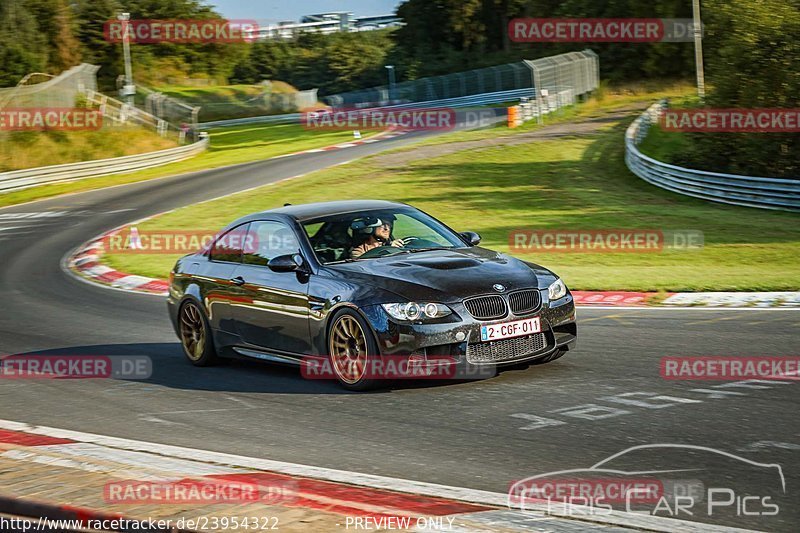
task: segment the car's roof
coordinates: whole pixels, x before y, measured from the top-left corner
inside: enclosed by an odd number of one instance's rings
[[[301,222],[326,216],[346,213],[364,210],[387,209],[408,208],[408,205],[400,203],[381,200],[347,200],[343,201],[337,201],[290,205],[265,211],[258,215],[277,214],[282,214],[291,216]]]

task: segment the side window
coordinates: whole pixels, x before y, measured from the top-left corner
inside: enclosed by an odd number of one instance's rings
[[[245,247],[249,224],[244,224],[234,228],[218,238],[214,243],[210,252],[210,259],[213,261],[234,262],[238,263],[242,261],[243,251]]]
[[[270,259],[283,255],[298,253],[300,245],[293,230],[284,223],[271,221],[251,222],[248,234],[248,249],[245,250],[243,262],[246,264],[266,266]]]
[[[308,223],[303,226],[306,233],[317,257],[321,262],[325,263],[342,260],[352,243],[352,238],[348,232],[350,224],[351,217],[345,220],[337,220],[325,222]]]

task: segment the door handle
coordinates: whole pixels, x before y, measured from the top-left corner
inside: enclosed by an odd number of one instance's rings
[[[245,284],[245,281],[243,277],[239,276],[235,277],[230,280],[234,285],[240,286]]]

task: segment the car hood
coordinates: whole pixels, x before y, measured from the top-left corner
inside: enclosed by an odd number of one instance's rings
[[[384,289],[410,300],[450,302],[481,294],[498,293],[492,286],[499,283],[505,287],[504,292],[525,288],[545,288],[557,278],[552,272],[540,266],[522,261],[507,255],[479,247],[470,247],[410,253],[334,265],[327,268],[350,280],[371,285],[377,288]]]

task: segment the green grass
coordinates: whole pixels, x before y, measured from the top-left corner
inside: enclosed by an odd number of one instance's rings
[[[663,162],[673,164],[677,164],[679,155],[686,153],[691,146],[691,142],[684,132],[668,132],[664,131],[657,125],[653,125],[648,132],[647,136],[640,144],[638,148],[644,154]]]
[[[692,142],[686,133],[676,131],[670,132],[662,130],[658,124],[653,124],[649,130],[646,138],[640,143],[639,148],[642,153],[663,162],[674,164],[682,163],[681,157],[689,151]],[[672,99],[668,105],[672,108],[678,108],[682,109],[699,107],[701,104],[695,95],[687,95],[681,98]]]
[[[244,99],[253,97],[263,92],[263,87],[256,85],[242,85],[210,86],[164,86],[158,87],[158,91],[170,96],[200,104],[212,102],[227,102],[233,99]]]
[[[158,87],[159,91],[167,95],[200,103],[211,102],[227,102],[233,99],[239,100],[253,97],[263,93],[266,87],[262,85],[240,84],[230,85],[190,86],[175,85]],[[290,93],[298,91],[293,87],[285,82],[275,81],[270,84],[271,93]]]
[[[670,193],[650,185],[631,174],[624,165],[623,132],[636,115],[632,114],[594,135],[529,142],[518,146],[463,150],[427,159],[405,161],[389,167],[373,157],[219,200],[182,208],[141,225],[140,230],[193,229],[201,212],[205,229],[221,227],[241,215],[278,206],[286,202],[298,203],[336,199],[377,198],[404,201],[429,212],[455,229],[479,231],[486,247],[507,251],[509,232],[520,229],[604,229],[627,228],[674,230],[701,230],[705,236],[705,247],[699,251],[625,254],[539,253],[518,256],[544,265],[558,272],[572,289],[680,291],[721,290],[797,290],[800,277],[800,219],[797,215],[710,203]],[[107,257],[109,263],[122,271],[165,278],[176,257],[115,254]]]
[[[112,175],[65,183],[47,185],[6,193],[0,193],[0,206],[11,205],[63,194],[96,189],[109,186],[135,182],[153,178],[265,159],[279,155],[315,148],[352,140],[353,136],[351,131],[309,131],[298,125],[251,125],[216,129],[211,132],[211,146],[207,152],[187,160],[133,173]]]
[[[106,128],[96,131],[32,131],[0,132],[0,172],[45,166],[124,156],[170,148],[177,146],[176,142],[139,127],[127,127],[123,128]]]
[[[488,128],[454,132],[446,136],[438,136],[427,139],[402,150],[411,152],[420,146],[428,146],[463,141],[479,140],[503,136],[519,134],[538,130],[544,127],[556,124],[564,124],[582,119],[598,118],[612,111],[623,109],[638,104],[650,104],[663,98],[672,97],[680,102],[691,101],[690,96],[695,89],[692,85],[683,82],[661,83],[656,86],[625,86],[612,89],[607,88],[587,101],[560,109],[544,116],[540,125],[534,118],[513,129],[509,129],[506,122],[502,121]],[[502,107],[507,107],[512,104],[507,104]]]

